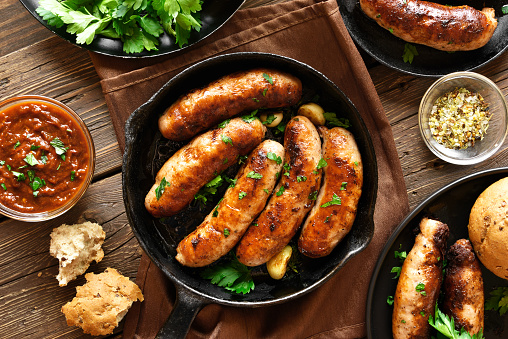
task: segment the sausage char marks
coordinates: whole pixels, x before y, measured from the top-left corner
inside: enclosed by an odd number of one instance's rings
[[[216,175],[235,163],[236,158],[247,154],[263,141],[266,129],[259,120],[255,120],[250,123],[246,123],[240,118],[234,118],[223,128],[218,128],[207,132],[194,138],[191,142],[176,152],[162,167],[157,173],[155,182],[145,198],[145,208],[155,217],[171,216],[179,212],[194,199],[194,195],[198,192],[200,188],[213,179]],[[164,178],[167,183],[161,196],[157,198],[156,190]]]
[[[306,117],[296,116],[287,124],[284,135],[285,159],[280,181],[264,210],[249,228],[238,245],[236,253],[239,261],[248,266],[256,266],[265,263],[282,250],[296,233],[304,218],[313,205],[320,187],[321,177],[321,169],[317,169],[321,156],[321,142],[317,131],[313,124]]]
[[[429,314],[434,316],[435,308],[443,277],[442,268],[449,231],[447,224],[424,217],[420,223],[420,232],[416,237],[414,246],[408,254],[403,264],[394,297],[394,307],[392,315],[392,329],[394,338],[430,338]]]
[[[280,172],[282,164],[268,158],[268,154],[272,153],[279,157],[284,158],[284,147],[274,140],[265,140],[252,152],[237,174],[235,184],[229,187],[215,209],[209,214],[198,228],[181,241],[178,246],[176,259],[183,265],[193,267],[200,267],[210,264],[229,252],[238,242],[254,219],[263,209],[277,181],[276,174]]]
[[[357,206],[362,192],[363,178],[363,166],[359,150],[352,133],[343,128],[337,127],[330,129],[320,125],[319,132],[323,139],[323,158],[327,161],[327,165],[323,169],[323,183],[315,204],[304,223],[298,243],[300,252],[307,256],[315,258],[327,256],[350,231],[356,216]],[[334,200],[336,204],[328,204]]]
[[[497,26],[494,8],[484,8],[481,12],[469,6],[447,6],[420,0],[359,0],[362,10],[384,28],[389,30],[396,36],[408,42],[426,45],[438,49],[446,51],[464,51],[477,49],[483,47],[491,38]]]
[[[444,284],[443,312],[454,319],[456,330],[463,328],[472,335],[477,333],[484,328],[484,297],[483,280],[479,262],[474,253],[471,245],[469,241],[465,239],[460,239],[451,247],[447,254],[448,262]]]
[[[200,89],[196,89],[182,96],[167,109],[159,119],[159,128],[163,136],[174,141],[187,139],[204,130],[222,121],[245,111],[250,111],[261,108],[274,108],[294,105],[300,100],[302,93],[302,85],[300,80],[292,75],[276,70],[264,68],[250,70],[237,72],[225,76]]]

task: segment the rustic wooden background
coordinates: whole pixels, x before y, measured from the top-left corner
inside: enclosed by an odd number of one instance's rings
[[[23,223],[4,218],[0,220],[0,338],[87,338],[79,328],[67,326],[60,307],[75,296],[75,287],[84,283],[83,276],[66,287],[59,287],[55,278],[58,271],[58,261],[49,255],[49,235],[52,229],[63,223],[73,223],[88,220],[102,224],[108,236],[104,244],[105,258],[101,263],[92,265],[89,270],[98,273],[109,267],[114,267],[133,279],[137,271],[141,250],[128,224],[121,194],[121,155],[97,76],[86,50],[67,43],[49,31],[28,13],[18,0],[1,0],[0,7],[2,18],[0,25],[0,99],[27,94],[38,94],[52,97],[69,105],[81,115],[91,132],[95,143],[97,161],[94,181],[82,200],[68,213],[56,219],[42,223]],[[508,141],[496,155],[484,163],[473,166],[458,166],[445,163],[431,153],[420,138],[417,121],[418,106],[421,98],[434,79],[415,77],[395,71],[375,62],[369,56],[363,55],[391,125],[405,179],[411,209],[437,189],[463,176],[483,169],[508,166]],[[508,94],[508,53],[504,53],[501,57],[478,71],[498,84],[505,96]],[[243,8],[281,2],[285,0],[246,0]],[[122,329],[120,325],[111,337],[120,337]]]

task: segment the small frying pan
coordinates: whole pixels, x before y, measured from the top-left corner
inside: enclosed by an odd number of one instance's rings
[[[295,60],[271,54],[257,53],[236,53],[211,58],[190,67],[177,75],[162,87],[155,95],[132,114],[125,125],[126,145],[123,160],[123,193],[127,215],[131,226],[141,246],[152,260],[176,286],[177,298],[175,306],[166,324],[159,333],[159,337],[184,338],[194,318],[202,307],[210,303],[242,307],[257,307],[282,303],[296,298],[313,290],[325,282],[344,266],[347,261],[365,248],[372,238],[374,231],[373,216],[377,190],[377,166],[373,145],[365,124],[354,106],[341,90],[323,75],[312,68]],[[160,114],[181,95],[192,89],[201,87],[222,76],[240,70],[251,69],[257,67],[268,67],[288,72],[300,78],[304,88],[304,101],[319,95],[319,102],[327,112],[336,112],[337,116],[347,118],[351,123],[350,131],[354,134],[362,155],[364,166],[364,182],[363,193],[359,203],[357,216],[352,230],[328,257],[317,259],[303,259],[298,275],[276,281],[267,277],[266,267],[255,268],[253,273],[256,288],[246,295],[229,292],[199,277],[200,269],[184,267],[174,259],[178,242],[199,225],[224,193],[226,186],[216,193],[210,202],[203,207],[194,202],[176,216],[156,220],[144,208],[144,198],[154,182],[156,173],[167,159],[187,142],[174,142],[163,138],[158,130],[157,122]],[[269,132],[267,137],[280,140],[282,136]],[[229,177],[234,176],[236,168],[230,168]]]

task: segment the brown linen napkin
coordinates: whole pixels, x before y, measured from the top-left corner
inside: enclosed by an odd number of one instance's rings
[[[308,64],[324,74],[342,89],[357,107],[371,133],[378,161],[379,187],[375,213],[375,235],[369,246],[346,264],[344,268],[322,286],[307,295],[281,305],[253,309],[210,305],[201,310],[194,321],[188,338],[355,338],[365,336],[366,300],[370,278],[379,253],[391,232],[409,210],[405,185],[390,126],[366,68],[342,21],[336,0],[295,0],[285,3],[238,11],[231,20],[209,38],[177,54],[146,60],[124,60],[91,53],[91,57],[96,67],[120,144],[124,146],[124,122],[131,113],[154,94],[163,84],[180,71],[203,59],[225,53],[248,51],[266,52],[284,55]],[[175,299],[175,287],[150,260],[143,254],[136,280],[145,295],[144,303],[136,303],[127,315],[124,330],[124,338],[153,338],[168,317]]]

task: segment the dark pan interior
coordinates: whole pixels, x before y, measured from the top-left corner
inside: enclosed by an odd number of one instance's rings
[[[363,13],[358,0],[337,0],[343,21],[354,41],[363,49],[378,61],[385,65],[406,73],[423,76],[439,77],[451,72],[473,70],[482,66],[502,54],[508,46],[508,15],[503,14],[501,8],[508,2],[497,0],[471,0],[467,1],[451,0],[434,0],[430,1],[446,5],[457,6],[466,4],[480,10],[484,7],[494,8],[498,22],[498,26],[491,40],[483,47],[477,50],[451,53],[434,49],[423,45],[413,44],[417,49],[419,55],[415,57],[412,63],[405,63],[402,56],[406,42],[393,35],[387,30],[381,27],[373,20]]]
[[[253,306],[280,302],[290,297],[302,294],[316,287],[327,279],[343,266],[352,256],[364,249],[371,239],[374,231],[373,215],[377,189],[377,167],[373,146],[368,132],[355,107],[336,86],[321,74],[313,69],[294,60],[270,54],[258,53],[235,53],[206,60],[189,68],[172,79],[146,103],[137,109],[131,116],[126,124],[126,148],[123,161],[123,190],[126,209],[130,223],[141,245],[154,262],[175,282],[214,302],[238,305]],[[256,284],[255,290],[246,295],[237,295],[198,277],[201,269],[192,269],[181,266],[174,258],[178,242],[195,228],[213,208],[226,189],[225,185],[203,209],[196,201],[176,216],[160,220],[152,217],[145,209],[144,204],[145,195],[153,184],[156,172],[168,158],[186,142],[171,142],[162,137],[157,126],[158,116],[182,94],[192,89],[203,86],[224,75],[239,70],[249,69],[261,66],[265,66],[289,72],[299,77],[304,85],[304,100],[319,94],[319,101],[326,111],[336,112],[338,116],[348,118],[353,125],[350,129],[355,136],[362,154],[365,182],[356,220],[353,229],[343,242],[327,257],[320,259],[304,260],[299,274],[292,274],[278,282],[269,278],[263,266],[253,270],[254,279]],[[238,167],[229,169],[228,174],[232,178],[235,174]],[[269,133],[268,137],[281,140],[281,136],[277,136]]]
[[[158,50],[154,51],[143,51],[142,53],[128,54],[123,51],[122,42],[118,39],[114,39],[101,36],[97,36],[90,45],[76,43],[75,35],[66,32],[66,26],[58,28],[51,26],[38,15],[35,10],[39,7],[39,0],[19,0],[35,18],[44,26],[65,40],[78,46],[101,54],[127,58],[153,57],[173,53],[179,51],[196,43],[207,37],[219,28],[238,10],[245,0],[207,0],[203,2],[202,9],[200,13],[202,26],[199,32],[193,30],[189,38],[189,43],[181,48],[175,42],[175,38],[169,35],[165,32],[161,35]]]
[[[388,305],[386,301],[388,296],[394,296],[398,280],[392,278],[396,275],[391,272],[391,267],[400,266],[399,260],[394,257],[394,251],[410,251],[414,244],[415,238],[415,232],[422,218],[426,216],[435,218],[449,225],[450,231],[448,242],[448,247],[461,238],[468,238],[468,224],[470,211],[478,196],[492,183],[508,176],[508,168],[495,169],[483,171],[459,180],[439,190],[419,205],[397,228],[389,239],[378,260],[370,284],[367,303],[367,328],[368,338],[377,339],[392,338],[392,325],[391,321],[393,306]],[[501,317],[496,311],[485,311],[485,329],[484,334],[485,338],[507,338],[505,330],[508,326],[508,316]],[[481,265],[484,282],[485,301],[490,297],[489,293],[496,287],[507,286],[506,280],[498,277]]]

